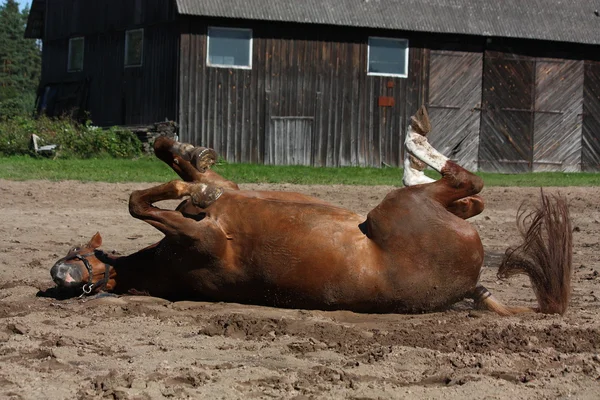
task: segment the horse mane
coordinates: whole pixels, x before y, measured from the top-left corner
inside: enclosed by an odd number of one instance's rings
[[[112,265],[115,263],[115,257],[117,257],[120,255],[115,251],[110,252],[110,254],[100,249],[94,249],[94,254],[98,260],[102,262],[107,264]]]
[[[541,189],[540,204],[534,209],[529,212],[523,202],[517,214],[517,225],[523,240],[522,244],[508,248],[497,274],[501,280],[517,274],[525,274],[529,276],[539,305],[539,312],[550,314],[556,313],[564,314],[569,304],[571,293],[572,259],[572,231],[568,205],[566,200],[561,194],[548,196]]]

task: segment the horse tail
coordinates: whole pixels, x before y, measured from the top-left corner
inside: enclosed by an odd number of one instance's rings
[[[508,307],[499,302],[485,287],[478,285],[475,289],[472,297],[486,308],[501,315],[512,315],[527,312],[539,312],[547,314],[564,314],[567,309],[571,295],[572,259],[572,228],[568,205],[566,199],[559,195],[546,196],[541,189],[541,200],[539,206],[528,212],[522,204],[517,215],[517,224],[523,240],[520,245],[508,248],[498,271],[498,278],[505,279],[518,274],[524,274],[529,277],[538,303],[538,307]]]

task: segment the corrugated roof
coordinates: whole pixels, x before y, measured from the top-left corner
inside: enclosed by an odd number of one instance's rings
[[[377,28],[425,32],[464,34],[494,37],[509,37],[593,44],[600,44],[600,0],[176,0],[179,14],[189,15],[335,25]]]

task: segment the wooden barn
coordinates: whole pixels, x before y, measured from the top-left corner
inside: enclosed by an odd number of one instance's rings
[[[472,170],[510,172],[543,171],[600,171],[600,18],[598,1],[530,0],[108,0],[33,0],[26,36],[43,40],[43,67],[38,107],[52,116],[67,112],[87,113],[96,125],[135,125],[167,120],[178,121],[180,140],[210,146],[231,162],[328,166],[402,166],[402,142],[408,119],[422,103],[427,105],[435,128],[430,139],[438,148]]]

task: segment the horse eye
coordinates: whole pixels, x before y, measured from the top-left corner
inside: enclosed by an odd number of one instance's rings
[[[73,247],[71,250],[71,252],[77,252],[81,249],[80,248],[76,246],[77,247]]]

